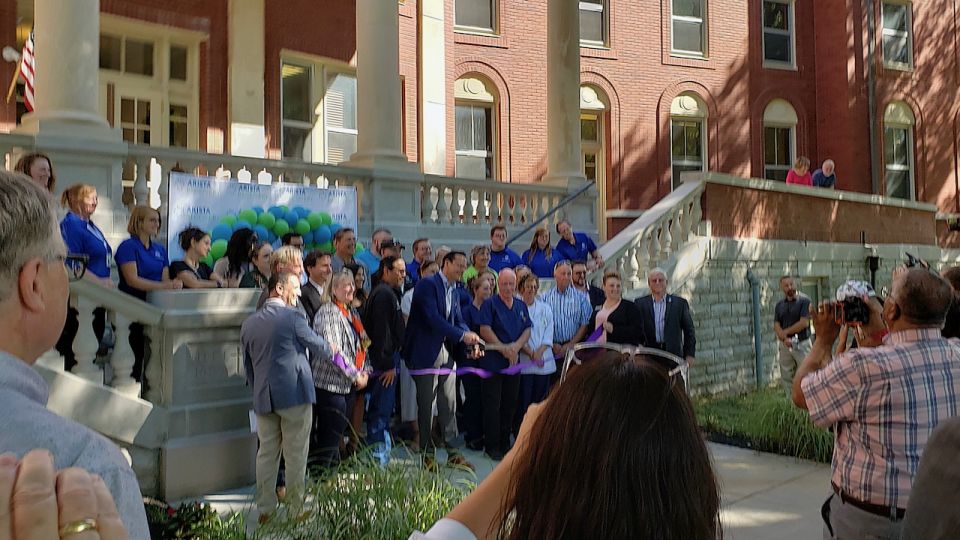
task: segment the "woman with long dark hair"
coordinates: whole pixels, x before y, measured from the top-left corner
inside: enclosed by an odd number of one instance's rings
[[[252,267],[240,280],[239,287],[244,288],[257,288],[261,289],[266,286],[271,272],[269,262],[270,257],[273,251],[271,244],[263,240],[259,240],[253,247],[251,259]]]
[[[213,267],[213,272],[222,278],[224,287],[240,287],[240,283],[244,275],[253,269],[252,259],[254,247],[258,240],[256,233],[250,228],[242,228],[233,232],[228,242],[225,255],[216,262]]]
[[[213,271],[202,259],[209,254],[211,247],[211,236],[197,227],[188,227],[179,234],[180,245],[184,252],[183,259],[172,263],[169,270],[171,279],[178,279],[182,281],[184,288],[222,288],[222,278]]]
[[[605,302],[595,309],[588,324],[588,328],[591,333],[602,328],[602,331],[597,341],[638,346],[642,335],[641,314],[634,302],[622,300],[621,278],[618,272],[608,270],[603,277],[603,287],[605,295]]]
[[[613,353],[573,368],[547,401],[530,406],[513,449],[483,482],[426,535],[414,534],[411,538],[443,538],[449,540],[499,538],[510,540],[602,538],[608,540],[714,540],[721,536],[719,490],[705,443],[699,430],[678,369],[666,369],[662,356],[646,355],[631,357]]]
[[[15,167],[15,171],[28,175],[35,182],[51,193],[55,193],[56,183],[56,179],[50,158],[46,154],[38,153],[31,153],[25,155],[19,159]]]

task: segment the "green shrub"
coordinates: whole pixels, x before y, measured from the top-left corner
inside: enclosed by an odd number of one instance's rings
[[[833,435],[828,431],[814,426],[809,419],[808,413],[794,406],[780,389],[768,389],[734,397],[702,398],[694,403],[699,424],[711,439],[753,448],[757,450],[770,452],[823,462],[830,462],[833,446]]]
[[[330,474],[308,480],[306,504],[301,510],[282,506],[268,523],[260,527],[248,527],[255,531],[251,538],[262,539],[389,540],[405,540],[415,530],[427,530],[454,507],[473,489],[475,477],[467,471],[453,472],[449,469],[436,473],[427,472],[416,463],[393,461],[383,469],[365,457],[350,459]],[[246,538],[247,525],[245,513],[233,513],[211,520],[207,512],[195,512],[200,519],[184,529],[189,534],[154,537],[175,539],[192,538],[215,540],[234,540]]]

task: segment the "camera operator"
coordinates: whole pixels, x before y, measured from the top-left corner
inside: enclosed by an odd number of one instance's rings
[[[831,350],[840,330],[834,302],[822,303],[813,317],[817,340],[798,370],[793,386],[793,402],[800,408],[807,409],[814,424],[823,427],[835,426],[836,435],[831,480],[833,492],[823,505],[824,539],[873,538],[899,539],[901,523],[921,454],[938,421],[956,414],[960,400],[960,364],[960,341],[943,339],[939,334],[952,297],[950,284],[925,267],[899,267],[894,273],[890,292],[882,307],[875,298],[863,297],[869,309],[867,321],[856,327],[859,346],[831,360]]]

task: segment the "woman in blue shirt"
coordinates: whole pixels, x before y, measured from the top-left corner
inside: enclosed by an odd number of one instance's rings
[[[95,187],[85,184],[75,184],[66,189],[61,196],[61,205],[68,211],[60,224],[61,235],[70,254],[86,255],[89,259],[84,279],[112,289],[114,284],[110,277],[112,250],[102,231],[91,219],[98,205],[98,195]],[[60,338],[55,348],[64,357],[66,370],[70,370],[76,364],[73,352],[73,343],[79,327],[78,312],[71,306]],[[105,310],[97,307],[94,311],[93,329],[98,342],[102,340],[105,328]]]
[[[537,227],[529,249],[524,252],[521,257],[525,265],[527,265],[538,278],[552,278],[555,264],[563,258],[551,247],[550,241],[551,237],[550,232],[544,227]]]
[[[465,374],[456,378],[463,385],[463,401],[457,409],[460,414],[462,422],[462,429],[467,447],[472,450],[483,450],[483,425],[481,389],[480,377],[474,374]],[[467,286],[472,296],[472,301],[461,307],[462,315],[465,323],[472,332],[480,333],[481,309],[483,305],[493,294],[492,280],[488,279],[489,274],[484,274],[471,279]],[[457,360],[460,367],[479,367],[479,360],[469,358],[465,355]]]
[[[182,282],[178,279],[170,279],[168,275],[169,262],[166,250],[162,245],[153,242],[152,238],[158,234],[160,226],[160,214],[155,210],[146,206],[137,206],[132,210],[127,229],[131,237],[120,244],[116,251],[115,257],[119,272],[119,289],[145,301],[149,291],[176,289],[182,288]],[[130,325],[129,342],[134,353],[135,361],[132,376],[138,382],[142,380],[144,354],[149,346],[142,324],[134,323]]]

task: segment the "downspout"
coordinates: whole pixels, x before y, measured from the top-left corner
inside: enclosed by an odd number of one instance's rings
[[[880,194],[879,169],[879,159],[877,145],[876,82],[875,63],[875,38],[876,32],[875,23],[874,0],[865,0],[867,27],[867,83],[868,117],[871,182],[873,194]]]
[[[755,356],[755,376],[757,389],[761,389],[765,386],[763,378],[763,362],[762,347],[761,324],[760,281],[750,268],[747,271],[746,278],[751,287],[752,299],[753,323],[753,329]]]

